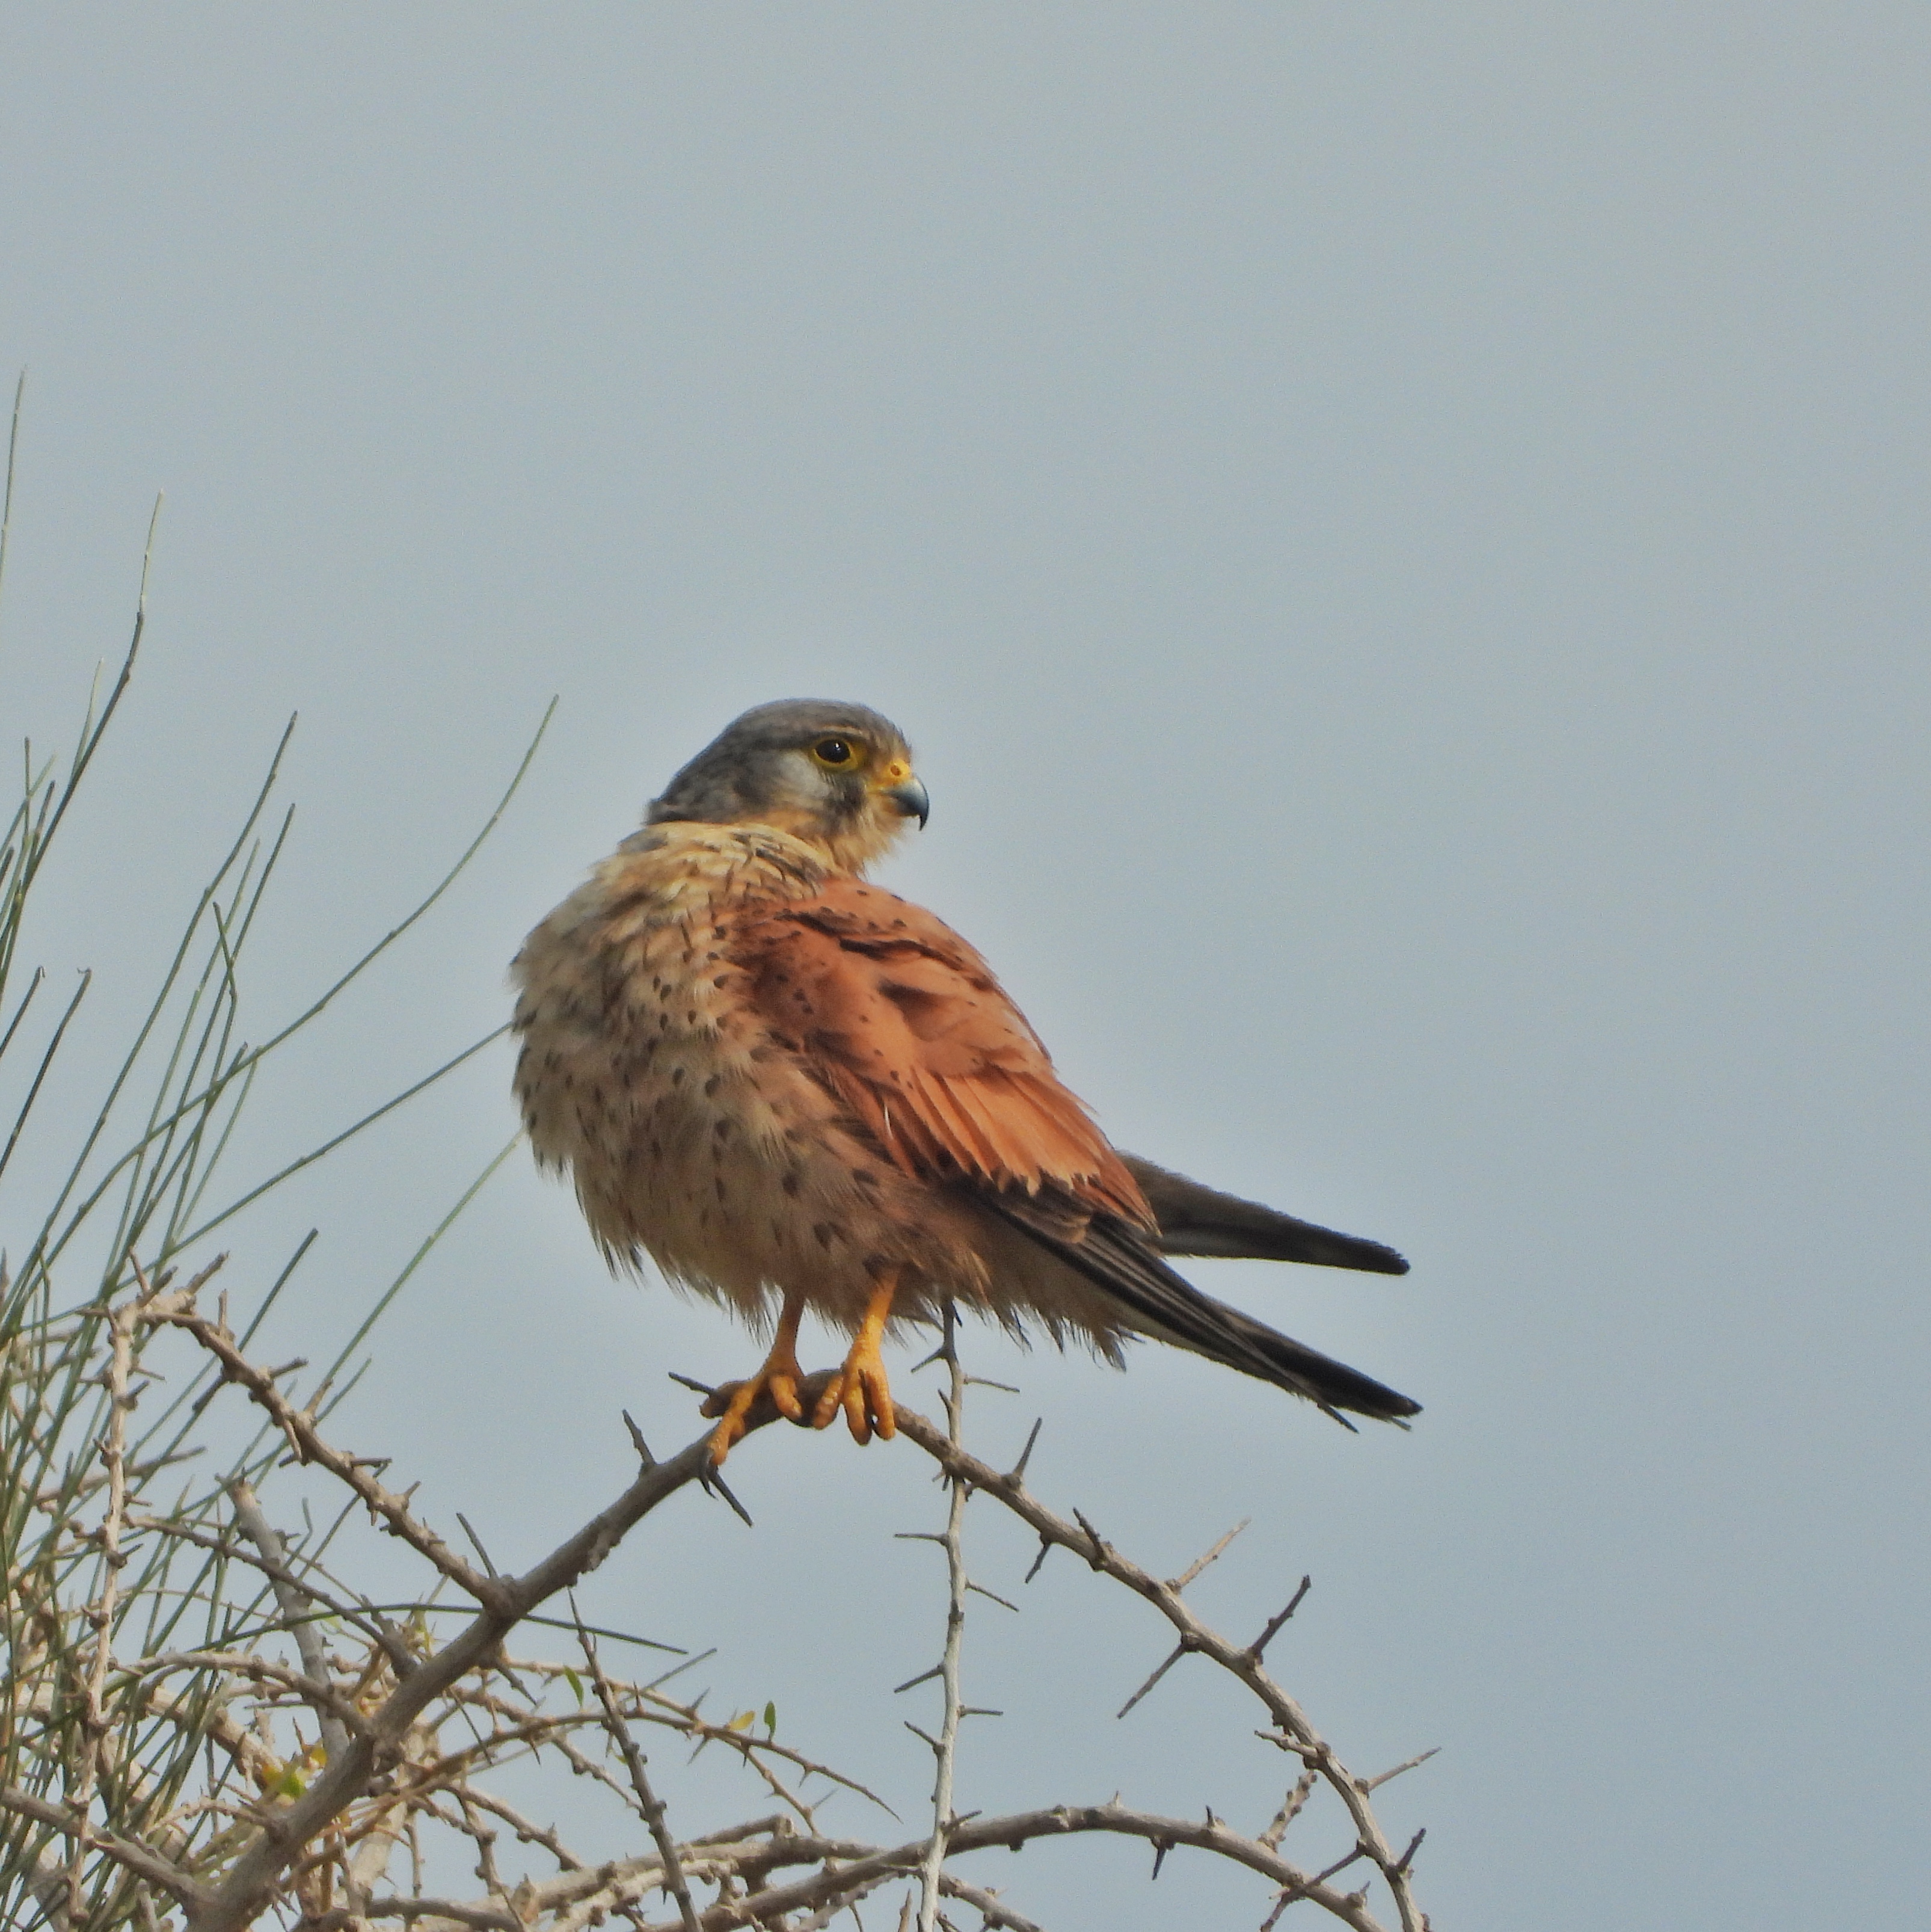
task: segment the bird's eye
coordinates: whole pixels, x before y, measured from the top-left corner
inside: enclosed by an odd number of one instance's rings
[[[819,763],[829,769],[841,770],[850,769],[857,761],[857,754],[850,742],[842,738],[831,736],[818,740],[812,748],[813,755]]]

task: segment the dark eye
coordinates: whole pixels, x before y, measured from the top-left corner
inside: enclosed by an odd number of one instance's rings
[[[856,762],[856,754],[848,740],[831,736],[817,741],[812,748],[814,757],[823,765],[834,770],[848,769]]]

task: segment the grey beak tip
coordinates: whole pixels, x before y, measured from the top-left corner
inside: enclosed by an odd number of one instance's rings
[[[893,788],[886,793],[902,817],[916,817],[922,832],[929,819],[930,800],[924,784],[914,778]]]

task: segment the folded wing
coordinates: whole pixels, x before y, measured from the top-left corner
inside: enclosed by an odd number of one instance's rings
[[[931,914],[860,880],[837,878],[809,898],[771,906],[733,928],[729,957],[750,974],[752,1000],[775,1036],[792,1048],[904,1173],[932,1183],[961,1187],[1105,1293],[1127,1326],[1306,1396],[1339,1419],[1341,1409],[1392,1420],[1418,1412],[1411,1400],[1201,1292],[1165,1264],[1160,1252],[1285,1258],[1399,1274],[1407,1264],[1391,1251],[1228,1196],[1115,1151],[1080,1101],[1060,1082],[1043,1046],[976,951]]]
[[[752,999],[769,1026],[840,1098],[901,1170],[923,1180],[960,1180],[1033,1196],[1049,1188],[1151,1231],[1154,1217],[1131,1173],[1080,1101],[1060,1082],[1045,1049],[977,952],[934,916],[878,888],[841,878],[808,899],[776,905],[733,930],[730,956],[751,974]]]

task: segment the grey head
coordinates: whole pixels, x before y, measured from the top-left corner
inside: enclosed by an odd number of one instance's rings
[[[898,727],[868,706],[837,700],[794,698],[765,704],[745,712],[677,772],[646,813],[646,823],[770,824],[826,848],[839,865],[856,871],[886,849],[910,818],[925,824],[930,806],[924,787],[913,774],[910,750]]]

